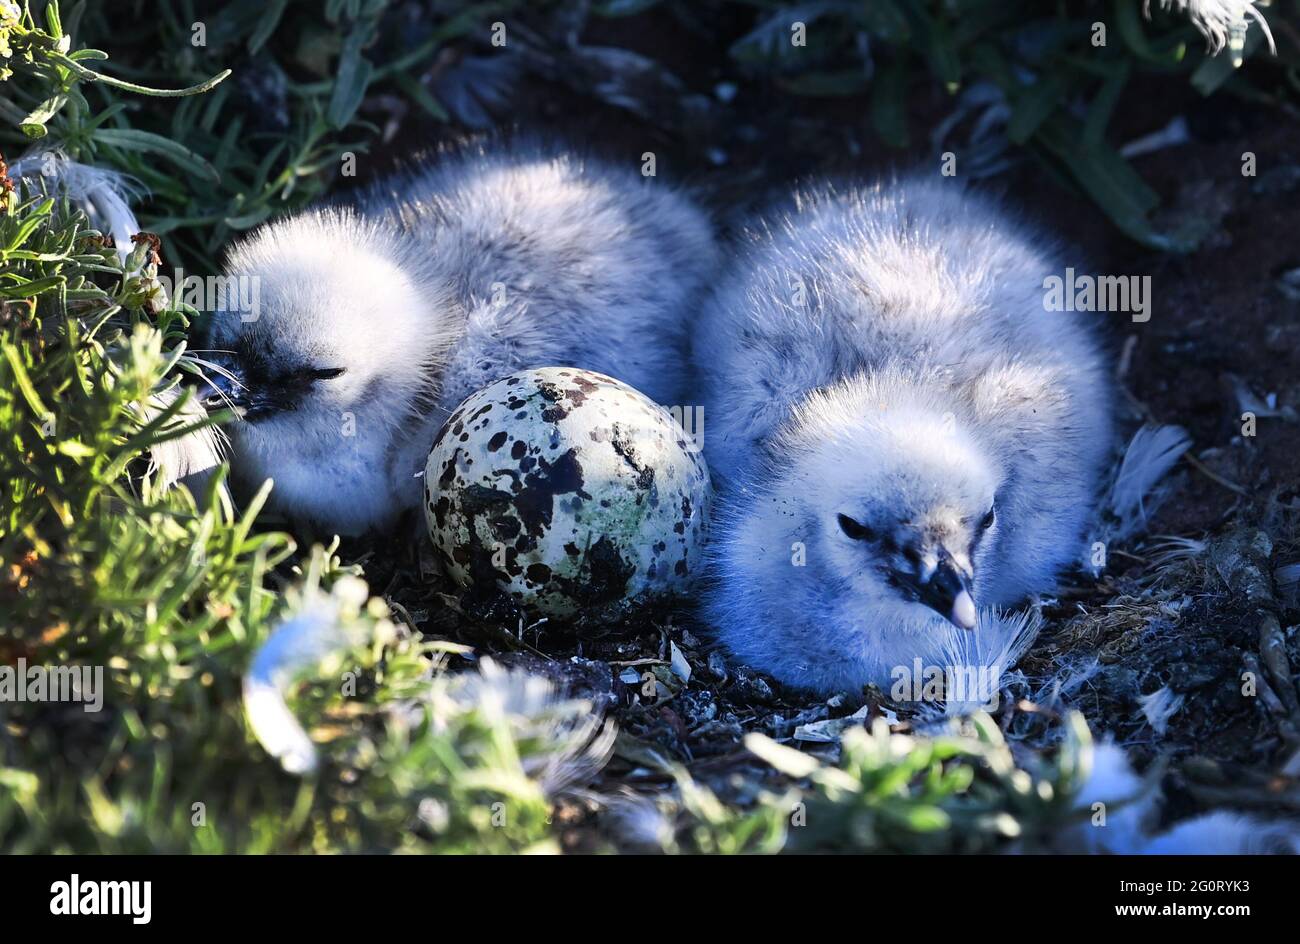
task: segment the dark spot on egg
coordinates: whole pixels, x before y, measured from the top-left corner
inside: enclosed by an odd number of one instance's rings
[[[490,488],[477,483],[473,483],[466,486],[461,490],[460,499],[461,509],[466,516],[472,518],[480,514],[496,509],[512,501],[512,494],[503,490]]]
[[[613,541],[607,536],[603,536],[589,548],[582,563],[580,577],[576,579],[564,578],[558,575],[552,575],[551,584],[558,591],[580,606],[593,606],[620,600],[626,595],[628,581],[636,571],[635,565],[623,559]]]
[[[635,443],[629,429],[621,424],[615,423],[610,440],[611,447],[633,470],[636,474],[635,485],[641,489],[648,489],[654,481],[655,473],[653,468],[642,460],[637,451]]]
[[[554,508],[554,500],[557,495],[576,493],[579,497],[590,500],[591,496],[582,490],[583,482],[582,468],[577,458],[576,451],[571,449],[557,458],[552,464],[541,458],[537,470],[525,475],[523,488],[513,497],[517,512],[529,534],[539,538],[550,527]]]
[[[519,536],[521,529],[521,523],[517,518],[509,516],[504,516],[495,518],[491,522],[494,532],[498,535],[506,539],[513,539]]]
[[[511,577],[518,577],[522,572],[522,568],[519,566],[518,559],[520,551],[517,547],[510,546],[505,547],[505,556],[506,560],[505,569],[506,573]]]
[[[439,486],[444,489],[448,488],[451,484],[455,477],[456,471],[456,458],[460,451],[457,447],[451,457],[445,464],[439,479]]]
[[[500,431],[492,436],[487,445],[488,451],[495,452],[504,445],[508,438],[508,433],[504,431]]]

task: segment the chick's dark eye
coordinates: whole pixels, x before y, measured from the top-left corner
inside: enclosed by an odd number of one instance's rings
[[[309,379],[314,380],[326,380],[333,379],[345,373],[346,368],[321,368],[309,369],[306,373]]]
[[[982,533],[992,526],[995,520],[995,508],[991,506],[987,513],[984,515],[979,524],[979,531]]]
[[[854,540],[874,540],[875,534],[871,529],[845,514],[838,514],[838,524],[845,535]]]

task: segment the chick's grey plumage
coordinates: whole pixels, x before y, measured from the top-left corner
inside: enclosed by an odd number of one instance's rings
[[[1103,356],[1085,316],[1044,311],[1043,278],[1062,269],[1046,241],[1007,217],[992,201],[963,191],[957,182],[914,178],[872,187],[808,191],[752,229],[727,277],[707,306],[693,342],[707,421],[703,447],[720,494],[713,549],[713,584],[706,607],[723,640],[740,658],[794,685],[828,691],[890,682],[899,667],[945,666],[945,640],[955,623],[969,628],[979,607],[1007,607],[1051,586],[1055,573],[1078,556],[1110,441],[1110,407]]]
[[[681,191],[636,171],[532,145],[496,145],[443,155],[432,164],[369,190],[352,208],[320,210],[272,223],[233,249],[225,273],[258,279],[261,294],[255,321],[230,310],[215,317],[207,340],[220,364],[241,375],[235,398],[246,419],[230,427],[236,476],[250,485],[274,478],[273,503],[288,513],[345,534],[386,526],[398,512],[419,503],[418,474],[441,421],[470,393],[515,370],[544,366],[574,366],[615,376],[665,405],[678,402],[685,372],[684,315],[717,256],[709,222]]]

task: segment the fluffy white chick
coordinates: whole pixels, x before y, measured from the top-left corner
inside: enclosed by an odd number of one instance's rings
[[[594,370],[619,378],[667,406],[678,402],[687,369],[683,319],[717,258],[710,222],[682,191],[628,167],[586,159],[533,143],[497,143],[446,153],[368,191],[353,206],[318,210],[270,223],[233,249],[226,265],[227,296],[256,304],[229,304],[212,318],[203,346],[222,397],[241,417],[229,429],[236,482],[248,488],[274,478],[272,504],[286,514],[346,535],[384,527],[420,500],[419,474],[439,425],[463,398],[496,379],[519,369],[558,365]]]
[[[970,631],[985,607],[1009,607],[1051,586],[1058,569],[1077,560],[1111,441],[1111,398],[1104,359],[1089,315],[1044,310],[1044,277],[1064,269],[1051,243],[957,181],[914,178],[873,186],[808,190],[752,228],[733,268],[706,308],[693,342],[707,424],[703,445],[719,494],[707,611],[725,644],[741,659],[791,685],[827,692],[888,683],[917,658],[943,669],[951,623]]]

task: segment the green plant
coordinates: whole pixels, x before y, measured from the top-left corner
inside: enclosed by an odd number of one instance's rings
[[[74,671],[86,681],[79,699],[0,699],[0,849],[23,852],[436,851],[550,848],[550,795],[534,776],[549,757],[571,755],[573,744],[530,734],[532,720],[428,694],[438,648],[391,628],[378,601],[338,614],[360,633],[333,665],[295,688],[289,700],[326,754],[316,776],[291,778],[255,744],[245,723],[241,685],[253,655],[278,625],[359,571],[319,548],[300,564],[289,535],[254,528],[267,488],[237,514],[220,486],[225,472],[217,469],[201,496],[166,484],[149,461],[149,449],[202,430],[222,417],[194,417],[182,387],[185,329],[194,312],[174,301],[160,306],[154,284],[156,244],[144,237],[124,259],[65,198],[36,194],[8,177],[0,160],[0,483],[0,684],[11,684],[20,672]],[[56,4],[48,4],[44,32],[29,17],[3,20],[16,74],[67,97],[41,124],[65,132],[86,112],[72,62]],[[108,127],[84,129],[83,154],[103,144]],[[344,665],[354,685],[331,679]]]
[[[790,779],[793,786],[780,793],[761,791],[750,810],[728,808],[707,788],[678,772],[678,799],[664,811],[672,824],[659,840],[666,851],[738,853],[747,852],[962,853],[1004,851],[1014,842],[1026,852],[1050,849],[1052,839],[1083,817],[1072,807],[1075,796],[1089,774],[1092,752],[1092,739],[1083,717],[1075,712],[1064,720],[1064,739],[1052,755],[1034,755],[1018,763],[993,718],[979,712],[946,734],[920,736],[891,733],[884,719],[877,719],[871,728],[851,727],[844,732],[840,760],[834,765],[759,734],[748,734],[745,743],[750,752]]]
[[[995,119],[994,109],[1005,109],[1002,132],[958,145],[949,142],[965,175],[976,162],[993,164],[1012,148],[1023,148],[1087,196],[1129,237],[1149,247],[1172,251],[1192,250],[1201,234],[1194,229],[1166,232],[1151,219],[1160,199],[1107,135],[1118,104],[1142,95],[1142,82],[1152,76],[1180,76],[1202,95],[1225,94],[1293,110],[1300,85],[1300,50],[1288,42],[1271,57],[1262,25],[1243,19],[1223,49],[1216,48],[1182,13],[1134,0],[1084,0],[1046,4],[1032,0],[876,0],[870,3],[835,0],[799,5],[773,0],[745,0],[760,11],[754,28],[731,45],[732,58],[752,74],[770,76],[787,93],[809,96],[868,96],[872,128],[887,146],[908,147],[916,133],[908,112],[915,88],[927,82],[948,90],[955,112]],[[1262,22],[1280,22],[1297,9],[1291,0],[1256,8]],[[1253,58],[1266,83],[1248,81],[1237,67]],[[981,84],[992,91],[962,101],[961,94]],[[803,45],[792,42],[792,24],[804,24]]]
[[[30,15],[13,28],[9,40],[15,52],[8,91],[14,104],[0,100],[0,117],[18,126],[19,134],[0,128],[0,147],[49,146],[81,161],[118,169],[139,185],[142,227],[167,238],[168,262],[197,271],[215,271],[220,251],[234,238],[276,214],[302,208],[345,180],[345,158],[365,153],[382,134],[382,126],[361,112],[366,97],[384,91],[401,93],[438,122],[447,119],[444,110],[418,80],[418,73],[445,44],[519,3],[453,2],[442,20],[400,29],[393,19],[394,0],[302,0],[157,3],[127,0],[111,5],[76,3],[62,19],[57,4],[32,3],[44,9],[44,28]],[[71,50],[69,34],[91,37],[113,47],[115,78],[85,65],[108,57],[97,49]],[[177,98],[170,109],[138,109],[128,100],[131,93]],[[161,88],[180,82],[188,87],[172,91]]]

